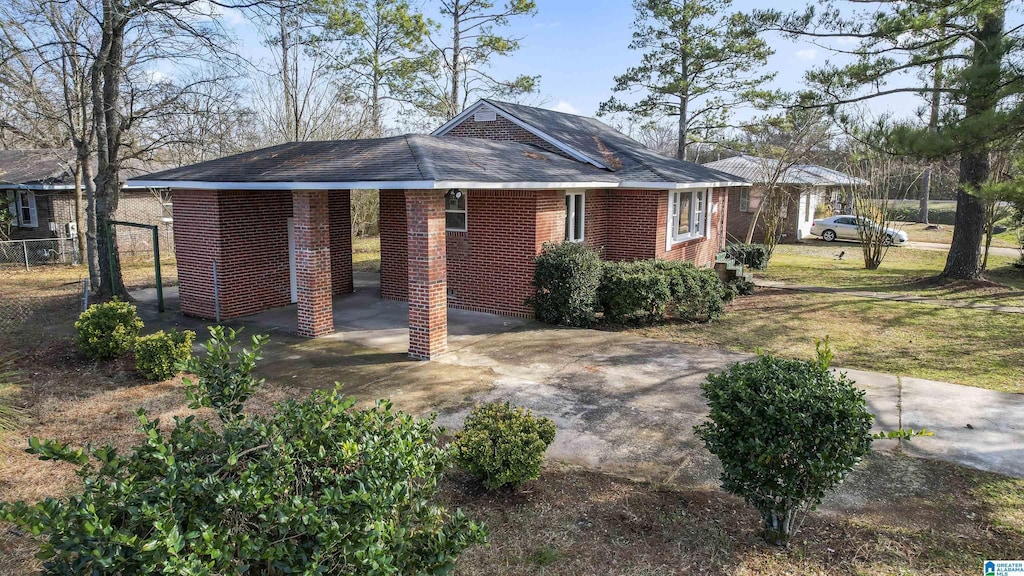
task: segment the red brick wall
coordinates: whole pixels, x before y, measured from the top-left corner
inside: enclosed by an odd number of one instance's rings
[[[351,198],[350,191],[345,190],[329,191],[330,236],[332,291],[335,295],[353,292],[353,272],[351,218]]]
[[[415,359],[428,360],[447,351],[447,271],[445,217],[443,194],[440,190],[406,190],[405,195],[407,228],[407,265],[409,272],[408,279],[409,355]]]
[[[741,211],[740,206],[740,188],[731,188],[729,194],[729,208],[727,222],[727,227],[730,241],[744,241],[755,213],[754,211]],[[787,242],[795,242],[797,234],[799,209],[798,200],[798,192],[794,191],[791,195],[787,213],[787,217],[783,224],[785,229],[782,241]],[[764,241],[764,226],[762,217],[755,228],[751,241],[759,243]],[[753,190],[763,191],[765,186],[754,186]]]
[[[293,213],[293,193],[289,191],[221,191],[175,190],[173,194],[175,241],[177,256],[180,300],[182,313],[203,318],[215,318],[212,262],[217,259],[221,318],[229,318],[251,314],[290,303],[291,289],[289,266],[287,220]],[[324,212],[329,213],[331,256],[330,286],[333,294],[352,291],[352,276],[349,195],[347,191],[331,191]]]
[[[710,216],[710,226],[706,238],[673,244],[671,248],[666,250],[668,203],[668,193],[664,191],[658,201],[656,250],[658,258],[670,260],[688,260],[700,267],[713,266],[716,254],[720,251],[723,239],[722,216],[728,213],[728,188],[717,188],[712,191],[711,206],[718,205],[717,209]]]
[[[174,204],[174,222],[181,312],[187,315],[214,319],[214,300],[212,280],[212,262],[219,259],[221,252],[218,195],[217,191],[177,190],[173,192]]]
[[[614,191],[598,189],[599,190],[586,190],[585,199],[584,241],[590,246],[600,251],[602,255],[606,256],[610,225],[609,200]]]
[[[658,205],[661,198],[667,198],[667,192],[663,190],[639,190],[616,189],[608,191],[607,216],[607,228],[604,258],[608,260],[637,260],[654,258],[656,253]]]
[[[406,235],[407,231],[406,218],[405,195],[403,190],[380,190],[379,226],[381,248],[380,275],[381,292],[383,299],[405,301],[407,297],[407,268]]]
[[[444,136],[479,138],[500,141],[514,141],[534,145],[543,149],[568,157],[565,153],[549,143],[498,114],[496,121],[486,122],[476,122],[472,115],[450,129]]]
[[[327,190],[297,190],[292,192],[294,245],[297,294],[297,334],[309,337],[317,337],[334,332],[332,301],[331,244],[332,240],[330,203]]]

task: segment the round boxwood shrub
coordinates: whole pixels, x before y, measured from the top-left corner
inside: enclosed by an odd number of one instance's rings
[[[453,444],[455,460],[464,469],[479,478],[487,489],[492,490],[505,486],[515,487],[525,482],[539,477],[544,452],[553,441],[557,432],[551,419],[533,416],[531,412],[520,407],[514,407],[507,403],[486,403],[474,409],[466,419],[463,430],[458,433]]]
[[[729,297],[727,289],[714,269],[706,268],[698,268],[688,261],[656,261],[654,266],[666,276],[670,293],[669,313],[679,319],[694,322],[707,322],[717,319],[724,313],[726,301]]]
[[[151,380],[158,381],[166,380],[178,374],[180,370],[179,366],[191,359],[192,345],[196,335],[193,331],[187,330],[183,331],[171,330],[169,332],[159,331],[153,334],[139,337],[136,341],[134,349],[137,370],[145,377]]]
[[[533,306],[537,319],[551,324],[582,327],[590,326],[594,322],[597,302],[597,292],[602,272],[602,261],[598,252],[582,243],[564,242],[555,244],[549,243],[544,245],[542,253],[536,258],[533,285],[536,291],[530,302]]]
[[[663,319],[672,296],[669,277],[654,259],[634,262],[606,262],[598,293],[601,307],[607,320],[622,323],[643,323],[659,321]]]
[[[734,243],[729,245],[726,249],[726,254],[737,262],[749,268],[757,270],[762,270],[766,269],[769,263],[770,255],[770,250],[763,244]]]
[[[787,360],[764,355],[750,362],[737,363],[722,373],[709,375],[701,387],[710,407],[710,420],[694,428],[697,434],[722,463],[721,487],[743,499],[760,512],[766,541],[784,546],[797,531],[806,513],[816,508],[826,494],[835,488],[871,449],[872,436],[870,432],[873,418],[866,406],[864,395],[844,374],[834,374],[828,368],[831,352],[820,348],[818,361]]]
[[[75,323],[76,335],[76,344],[80,351],[88,357],[97,360],[109,360],[120,356],[132,349],[143,324],[134,305],[115,298],[109,302],[91,305],[86,311],[81,314]]]
[[[439,443],[433,421],[395,412],[387,401],[362,410],[337,392],[315,391],[307,400],[288,400],[267,416],[251,416],[228,409],[217,414],[230,415],[216,426],[194,416],[176,417],[169,435],[141,409],[138,414],[144,441],[124,453],[108,446],[83,449],[31,438],[29,451],[44,459],[72,463],[85,483],[73,495],[32,504],[0,502],[0,517],[43,537],[40,554],[46,574],[402,574],[419,575],[452,573],[457,556],[470,545],[485,542],[486,530],[457,510],[452,513],[437,503],[438,480],[451,461],[450,451]],[[220,349],[234,349],[233,336],[224,334]],[[228,363],[227,371],[249,361],[244,350],[237,362]],[[210,405],[200,398],[193,398],[190,407]],[[222,382],[241,382],[247,378],[224,376]],[[244,401],[246,392],[224,394]],[[198,386],[194,393],[200,395],[210,386]]]

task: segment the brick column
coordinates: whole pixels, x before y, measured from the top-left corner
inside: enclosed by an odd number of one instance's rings
[[[298,304],[298,335],[316,337],[334,332],[332,297],[331,254],[331,242],[328,191],[294,190],[293,195],[293,207],[296,277]]]
[[[409,312],[409,355],[414,359],[429,360],[447,351],[447,301],[445,216],[442,190],[408,190],[405,194],[407,229],[408,302]]]

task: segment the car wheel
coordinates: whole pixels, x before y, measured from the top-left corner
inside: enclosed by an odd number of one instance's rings
[[[886,235],[883,240],[883,246],[889,247],[893,245],[893,237],[890,235]]]
[[[833,242],[837,237],[836,233],[832,230],[825,230],[821,236],[822,240],[829,242]]]

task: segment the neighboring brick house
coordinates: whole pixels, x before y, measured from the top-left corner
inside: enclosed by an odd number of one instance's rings
[[[291,143],[141,177],[131,184],[172,189],[181,308],[185,313],[205,318],[241,316],[296,301],[299,334],[314,337],[334,331],[331,296],[352,290],[349,190],[380,189],[381,297],[409,302],[410,355],[428,360],[447,349],[447,307],[529,317],[533,261],[547,242],[584,241],[614,260],[657,258],[688,260],[699,266],[711,266],[723,245],[729,189],[748,184],[728,174],[659,155],[594,119],[486,100],[476,104],[431,135],[414,135],[368,140]]]
[[[752,237],[752,242],[763,242],[765,237],[764,217],[758,215],[759,206],[765,196],[768,182],[776,178],[776,188],[785,192],[786,205],[782,211],[783,220],[779,240],[783,242],[795,242],[811,238],[810,227],[817,214],[823,210],[829,212],[845,209],[847,202],[846,194],[854,187],[868,184],[864,180],[821,166],[806,164],[795,164],[787,168],[780,166],[780,161],[745,155],[739,155],[731,158],[705,163],[705,167],[728,173],[753,183],[752,187],[731,190],[728,203],[727,230],[730,242],[745,240],[754,219],[758,218]]]
[[[38,149],[34,150],[0,150],[0,198],[12,215],[10,234],[11,240],[28,240],[72,237],[75,233],[75,202],[74,153],[66,150]],[[161,226],[161,242],[170,249],[173,245],[171,230],[171,210],[169,190],[144,187],[123,186],[114,219]],[[126,247],[138,243],[149,244],[151,236],[147,231],[134,229],[119,230],[119,238]],[[127,178],[158,169],[157,164],[133,162],[121,172]]]

